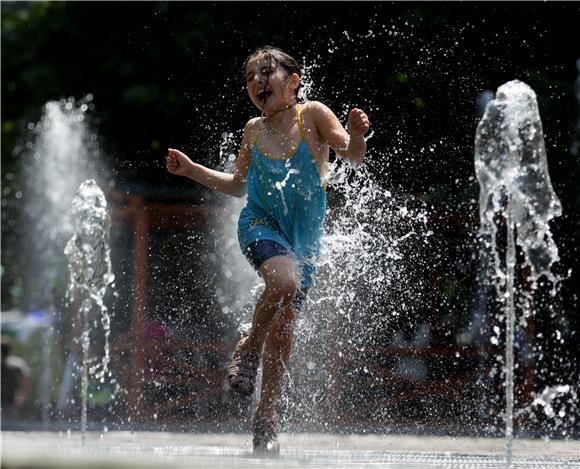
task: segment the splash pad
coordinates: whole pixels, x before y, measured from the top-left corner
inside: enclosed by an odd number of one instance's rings
[[[313,467],[334,469],[356,467],[380,467],[392,469],[404,469],[461,468],[466,469],[505,468],[504,441],[500,439],[400,436],[313,434],[281,434],[281,455],[276,458],[258,458],[251,454],[251,436],[235,434],[197,434],[142,432],[125,432],[89,433],[86,446],[79,447],[79,434],[34,433],[25,435],[35,440],[34,448],[26,447],[22,433],[2,433],[4,449],[2,464],[8,469],[16,468],[37,469],[86,467],[91,468],[206,468],[213,467],[236,468],[270,467],[274,468]],[[571,468],[580,467],[580,458],[576,442],[569,441],[515,440],[513,448],[512,469]]]
[[[383,343],[375,336],[372,348],[365,340],[370,326],[380,332],[395,315],[386,318],[376,313],[382,306],[404,317],[413,312],[413,304],[421,295],[421,277],[414,275],[427,267],[427,261],[413,255],[414,248],[431,241],[432,235],[426,223],[428,213],[420,202],[385,189],[371,178],[356,175],[346,166],[336,165],[332,177],[338,201],[344,202],[331,218],[320,268],[319,286],[309,299],[313,315],[301,322],[296,361],[285,384],[284,417],[287,431],[282,434],[283,451],[280,459],[266,461],[253,458],[250,453],[249,438],[243,435],[217,434],[192,434],[105,431],[88,434],[86,448],[79,448],[80,437],[76,432],[19,434],[3,433],[5,455],[7,464],[23,455],[43,459],[44,466],[50,464],[49,449],[87,463],[100,458],[111,466],[154,467],[241,467],[267,465],[282,467],[306,465],[332,467],[348,467],[353,465],[391,467],[505,467],[504,440],[491,438],[449,438],[361,435],[349,437],[330,433],[294,434],[287,432],[303,423],[324,432],[334,431],[352,417],[351,408],[364,409],[366,419],[370,416],[381,422],[390,417],[388,404],[369,400],[386,393],[391,383],[388,376],[380,376],[381,370],[391,365],[409,380],[422,380],[429,371],[426,361],[419,353],[430,340],[430,330],[422,328],[413,336],[397,330]],[[511,443],[510,462],[513,467],[572,467],[578,463],[574,442],[529,440],[517,438]],[[319,343],[329,344],[340,359],[336,363],[348,368],[349,383],[341,382],[335,368],[325,365],[326,356]],[[556,405],[559,387],[537,396],[538,405],[548,414],[559,415],[563,408]],[[393,346],[394,358],[391,362],[370,365],[359,359],[361,355]],[[222,303],[225,313],[242,323],[250,312],[239,314],[240,308],[227,297],[233,292],[224,285]],[[346,289],[333,289],[330,285],[337,267],[343,273],[338,284],[346,283],[362,293],[357,297]],[[22,442],[24,438],[38,442],[39,453],[31,452]],[[224,262],[225,278],[236,278],[237,272]],[[355,404],[344,390],[345,384],[351,385],[350,392],[360,397]],[[414,348],[415,356],[396,356],[405,348]],[[226,247],[238,250],[232,236],[226,236]],[[480,423],[471,413],[467,425],[473,429]],[[359,428],[353,430],[381,432],[381,428]],[[54,466],[66,467],[66,461],[55,459]],[[365,392],[357,392],[356,381],[366,387]],[[338,329],[342,340],[333,342],[333,335]],[[440,416],[434,405],[434,420]],[[353,258],[361,261],[360,267],[353,263]],[[390,402],[395,402],[397,396],[390,396]],[[395,416],[393,428],[400,422]],[[329,427],[329,415],[334,418]],[[461,386],[459,382],[447,387]]]

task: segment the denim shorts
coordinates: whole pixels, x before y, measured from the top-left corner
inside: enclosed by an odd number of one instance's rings
[[[244,250],[244,254],[253,267],[259,274],[259,269],[265,261],[273,257],[283,255],[289,255],[288,250],[280,244],[271,240],[258,240],[251,244]],[[297,291],[292,304],[293,304],[294,308],[300,310],[302,307],[307,295],[308,288],[299,288]]]

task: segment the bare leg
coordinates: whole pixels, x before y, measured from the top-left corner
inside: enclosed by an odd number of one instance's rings
[[[287,306],[277,318],[266,339],[264,351],[263,364],[262,385],[259,403],[256,410],[256,414],[270,417],[275,415],[275,405],[280,395],[281,391],[282,381],[285,370],[288,365],[293,339],[294,319],[294,312],[291,306]]]
[[[266,283],[266,288],[256,308],[251,334],[242,346],[251,352],[261,352],[264,347],[262,383],[262,390],[259,403],[255,413],[252,426],[254,451],[260,452],[279,453],[279,445],[277,437],[275,405],[280,394],[285,365],[283,361],[288,363],[292,341],[292,337],[294,313],[292,307],[292,302],[296,294],[297,284],[296,270],[292,259],[287,256],[276,256],[265,262],[260,268],[260,272]]]
[[[248,351],[260,354],[269,333],[278,315],[283,315],[284,312],[289,309],[296,293],[297,283],[296,273],[294,262],[287,256],[275,256],[264,262],[260,268],[260,273],[265,281],[266,287],[260,299],[257,303],[252,323],[252,329],[249,336],[242,347]]]
[[[256,409],[252,425],[254,452],[275,454],[279,453],[280,447],[277,435],[277,424],[276,403],[280,396],[283,377],[288,363],[292,345],[294,322],[294,311],[291,305],[287,305],[276,318],[269,332],[265,341],[263,364],[262,385],[260,400]]]
[[[297,282],[295,266],[293,260],[287,256],[275,256],[264,262],[260,268],[260,272],[265,281],[266,287],[256,306],[250,334],[239,341],[233,354],[229,370],[228,379],[230,385],[233,390],[245,395],[250,395],[254,392],[256,376],[259,365],[263,347],[267,337],[278,317],[286,317],[285,311],[289,309],[296,293]],[[274,378],[273,382],[281,381],[281,374],[279,378]],[[274,342],[272,347],[280,345]]]

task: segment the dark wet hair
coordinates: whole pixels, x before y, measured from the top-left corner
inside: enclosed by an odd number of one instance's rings
[[[302,77],[302,66],[297,60],[277,47],[265,45],[267,46],[262,46],[254,50],[245,60],[242,67],[242,73],[245,79],[247,64],[256,57],[263,55],[269,58],[284,69],[289,76],[295,73]],[[298,95],[299,90],[302,85],[301,81],[298,87],[295,91],[295,94]]]

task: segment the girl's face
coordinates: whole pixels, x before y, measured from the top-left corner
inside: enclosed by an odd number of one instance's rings
[[[289,76],[285,70],[273,59],[266,55],[260,55],[253,58],[247,63],[246,72],[247,91],[251,100],[255,106],[267,115],[269,115],[278,110],[293,104],[295,101],[295,91],[298,87],[300,82],[300,77],[295,73]]]

